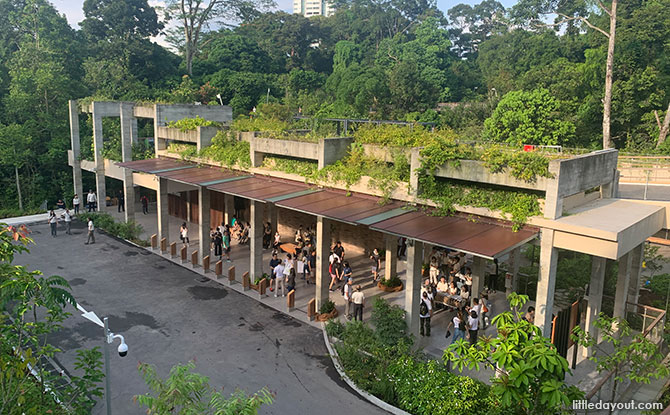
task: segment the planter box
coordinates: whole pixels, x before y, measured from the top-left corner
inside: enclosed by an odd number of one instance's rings
[[[402,283],[401,285],[394,287],[388,287],[382,284],[381,282],[382,281],[378,282],[377,286],[381,291],[388,292],[397,292],[402,291],[404,287]]]
[[[194,130],[183,131],[177,128],[173,128],[162,126],[157,126],[157,139],[162,140],[167,140],[192,143],[196,143],[198,151],[199,150],[210,145],[213,138],[218,131],[218,127],[208,126],[199,126]]]
[[[504,171],[499,173],[493,173],[485,166],[483,162],[474,160],[461,160],[458,166],[448,163],[438,168],[434,173],[437,177],[448,178],[467,181],[484,183],[525,189],[542,191],[546,190],[549,179],[542,177],[537,177],[534,182],[528,182],[521,180],[515,178]]]
[[[319,312],[316,316],[316,320],[318,321],[325,322],[329,320],[338,316],[338,312],[336,308],[335,308],[329,313],[324,314],[320,313]]]
[[[353,139],[348,137],[340,138],[321,138],[318,143],[300,141],[254,137],[247,135],[250,145],[250,155],[253,167],[258,167],[262,165],[264,156],[268,154],[312,160],[317,160],[319,169],[335,162],[346,156],[350,145]]]
[[[404,148],[400,148],[386,147],[374,144],[364,144],[362,145],[365,155],[371,157],[390,163],[394,162],[394,154],[403,153],[409,163],[411,154],[411,149]]]

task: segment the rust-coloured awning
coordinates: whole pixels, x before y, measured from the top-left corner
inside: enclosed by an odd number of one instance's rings
[[[401,203],[392,201],[382,205],[378,202],[382,199],[373,196],[354,194],[347,195],[344,191],[333,190],[329,189],[314,193],[295,197],[276,202],[277,206],[325,217],[353,224],[369,224],[368,220],[377,218],[381,219],[404,213]]]
[[[432,216],[426,213],[417,211],[408,213],[372,224],[369,228],[379,231],[409,238],[491,259],[500,257],[515,248],[537,237],[538,229],[527,226],[514,233],[509,224],[489,218],[468,216],[469,217],[453,216],[446,217]]]
[[[204,186],[237,180],[242,178],[251,177],[228,170],[223,170],[220,168],[198,165],[193,163],[182,162],[170,159],[150,159],[121,163],[117,163],[119,166],[141,172],[149,173],[175,181],[191,185]]]
[[[267,176],[247,176],[238,180],[228,181],[221,183],[207,186],[211,190],[246,198],[257,201],[266,202],[273,202],[300,195],[320,191],[317,189],[311,189],[308,185],[298,182],[274,178]]]

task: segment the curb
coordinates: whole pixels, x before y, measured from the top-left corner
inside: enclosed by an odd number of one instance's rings
[[[343,380],[357,393],[372,404],[394,415],[411,415],[411,414],[396,407],[359,388],[346,374],[342,366],[339,361],[339,356],[334,348],[331,344],[325,329],[325,323],[321,322],[321,326],[325,344],[327,348],[332,362],[334,366],[341,378]]]

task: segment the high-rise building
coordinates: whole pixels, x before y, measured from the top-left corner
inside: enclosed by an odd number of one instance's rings
[[[293,6],[293,10],[294,14],[301,14],[306,17],[322,15],[327,17],[333,14],[335,10],[330,2],[326,0],[294,0]]]

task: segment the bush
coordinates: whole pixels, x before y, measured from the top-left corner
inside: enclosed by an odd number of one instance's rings
[[[649,284],[649,288],[653,293],[662,298],[665,299],[668,293],[670,282],[670,274],[661,274],[653,277]]]
[[[375,328],[375,337],[380,343],[386,346],[394,346],[402,340],[410,344],[413,342],[407,336],[407,325],[405,321],[405,311],[400,307],[396,305],[391,305],[383,298],[377,297],[374,302],[371,319],[372,323]]]
[[[340,338],[344,332],[345,328],[344,324],[337,320],[331,319],[326,322],[325,327],[326,332],[329,336],[334,337]]]
[[[335,305],[333,301],[329,300],[328,300],[321,305],[319,312],[321,314],[327,314],[331,312],[335,309]]]
[[[2,208],[0,211],[0,219],[17,217],[31,215],[35,214],[44,213],[44,211],[38,208],[29,208],[21,210],[17,208]]]
[[[400,286],[402,286],[402,281],[398,276],[394,276],[388,279],[383,279],[379,282],[383,285],[387,287],[392,288]]]
[[[147,246],[150,244],[145,240],[140,239],[140,236],[143,231],[143,227],[134,221],[124,222],[116,222],[112,216],[106,213],[81,213],[79,216],[80,220],[84,222],[88,222],[89,218],[92,219],[95,226],[114,236],[131,241],[141,246]]]
[[[178,129],[183,132],[192,130],[196,130],[198,126],[213,126],[218,124],[210,120],[206,120],[196,115],[196,118],[185,118],[180,120],[168,122],[167,127],[170,128],[174,128]]]
[[[488,412],[490,408],[489,388],[481,382],[468,377],[455,375],[448,372],[443,364],[435,361],[421,362],[415,360],[408,356],[402,356],[391,363],[388,367],[389,378],[394,387],[398,406],[402,409],[416,415],[444,415],[479,414]]]

